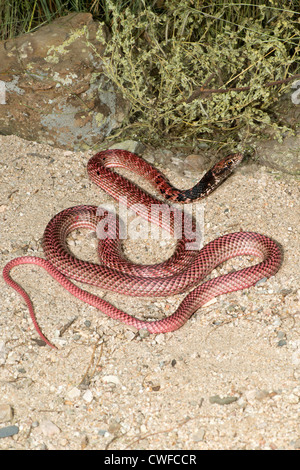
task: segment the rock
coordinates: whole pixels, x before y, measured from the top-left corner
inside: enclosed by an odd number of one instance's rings
[[[3,423],[9,421],[13,418],[13,411],[12,407],[8,404],[1,404],[0,407],[0,422]]]
[[[110,424],[108,430],[110,434],[117,434],[119,431],[121,426],[119,422],[117,421],[119,420],[113,419]]]
[[[226,397],[222,398],[218,395],[213,396],[209,397],[209,402],[212,404],[216,404],[223,405],[230,404],[238,400],[238,397]]]
[[[114,375],[107,375],[102,377],[102,381],[106,383],[112,383],[116,385],[120,384],[120,381],[118,377]]]
[[[254,400],[262,401],[267,398],[269,398],[275,395],[277,393],[275,392],[270,392],[266,390],[254,389],[253,390],[249,390],[245,392],[245,397],[248,402],[250,401],[250,402]]]
[[[261,278],[261,279],[257,281],[255,285],[256,287],[267,282],[268,280],[268,278],[266,277],[265,277]]]
[[[155,339],[155,342],[158,344],[164,344],[165,342],[165,334],[161,333],[157,335]]]
[[[88,388],[88,391],[87,389],[85,393],[84,393],[82,398],[88,403],[91,403],[93,399],[93,395],[91,391]]]
[[[73,387],[72,389],[68,391],[67,395],[70,400],[73,400],[80,397],[81,393],[81,392],[77,387]]]
[[[287,403],[292,404],[298,404],[300,400],[298,395],[294,394],[295,393],[290,393],[290,394],[286,396],[286,399]]]
[[[199,442],[203,441],[205,436],[205,431],[206,433],[205,429],[202,428],[192,436],[193,441],[195,442]]]
[[[6,362],[7,354],[7,350],[4,341],[0,341],[0,365],[2,365]]]
[[[19,427],[15,425],[10,425],[12,426],[7,426],[3,428],[0,428],[0,438],[3,438],[12,436],[18,433],[19,431]]]
[[[145,147],[143,143],[138,141],[131,140],[128,140],[117,143],[109,147],[111,149],[120,149],[129,151],[133,153],[140,154],[141,154],[145,151]]]
[[[136,333],[135,332],[131,330],[127,330],[124,334],[124,337],[129,341],[131,341],[135,339],[136,335]]]
[[[129,108],[128,105],[104,74],[102,58],[105,50],[104,42],[110,38],[106,28],[97,21],[88,13],[72,13],[66,16],[59,18],[35,31],[0,43],[1,78],[0,83],[2,91],[0,105],[0,134],[8,135],[15,134],[23,138],[71,150],[86,149],[100,142],[121,124]]]
[[[187,168],[198,171],[202,172],[207,169],[208,171],[209,160],[206,156],[195,154],[189,154],[184,160],[184,162]]]
[[[42,432],[44,436],[51,437],[51,436],[59,434],[61,432],[58,426],[55,425],[52,421],[48,420],[43,420],[39,425],[37,429]]]
[[[287,137],[283,139],[283,142],[279,142],[275,139],[267,140],[262,140],[255,144],[256,148],[256,156],[261,164],[273,169],[289,174],[296,175],[300,173],[300,135],[299,131],[296,135]]]
[[[148,330],[146,329],[140,329],[138,332],[140,338],[142,339],[147,338],[150,334]]]

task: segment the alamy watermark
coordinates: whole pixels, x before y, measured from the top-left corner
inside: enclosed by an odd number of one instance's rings
[[[114,205],[110,204],[98,207],[97,212],[98,219],[96,231],[97,238],[101,240],[108,239],[120,239],[143,240],[147,239],[158,240],[164,240],[174,238],[177,240],[184,240],[186,250],[198,250],[203,247],[204,231],[204,203],[194,203],[179,209],[162,203],[162,204],[153,203],[150,207],[142,204],[143,203],[133,204],[129,210],[126,206],[126,196],[123,196],[119,202],[118,215]],[[136,216],[132,217],[133,212]]]
[[[300,80],[296,80],[296,81],[292,83],[291,88],[293,89],[297,89],[292,93],[291,97],[292,103],[296,105],[300,104]]]

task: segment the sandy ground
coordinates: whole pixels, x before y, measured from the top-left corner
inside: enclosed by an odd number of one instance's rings
[[[178,332],[142,337],[131,329],[110,319],[74,298],[39,268],[32,265],[17,267],[12,276],[26,289],[33,301],[40,326],[46,335],[60,349],[54,350],[40,344],[23,300],[1,278],[0,355],[0,406],[9,405],[14,415],[0,423],[0,429],[13,425],[19,428],[14,436],[0,439],[0,449],[192,449],[300,449],[300,384],[299,185],[295,180],[274,174],[252,162],[241,166],[204,204],[204,235],[207,242],[223,234],[238,230],[255,231],[269,235],[280,243],[284,252],[284,262],[276,276],[244,291],[221,296],[215,302],[197,312]],[[54,214],[67,207],[79,204],[101,204],[112,200],[89,181],[85,169],[90,153],[74,153],[24,141],[15,137],[1,137],[1,187],[0,206],[1,228],[0,246],[1,268],[12,258],[26,254],[42,256],[41,239],[45,226]],[[174,311],[183,295],[161,299],[139,299],[98,291],[101,296],[128,312],[147,318],[159,318]],[[128,256],[139,262],[150,262],[166,257],[171,248],[164,239],[155,243],[130,241],[126,247]],[[191,187],[200,176],[191,170],[185,172],[178,159],[166,158],[159,152],[151,159],[161,167],[178,187]],[[95,237],[83,231],[71,240],[77,255],[94,259]],[[217,269],[216,274],[249,264],[249,260],[237,259]]]

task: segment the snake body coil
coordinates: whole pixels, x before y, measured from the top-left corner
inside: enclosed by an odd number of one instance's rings
[[[87,205],[69,208],[54,216],[47,226],[43,238],[43,248],[47,259],[25,256],[11,260],[3,269],[4,280],[22,296],[27,304],[34,325],[39,335],[49,346],[54,347],[41,331],[37,323],[31,301],[26,292],[10,276],[10,269],[22,264],[34,264],[42,267],[65,288],[72,294],[81,300],[94,306],[112,318],[140,329],[145,328],[151,333],[161,333],[173,331],[181,327],[196,310],[213,298],[222,294],[250,287],[262,278],[274,275],[280,267],[282,256],[278,245],[266,236],[251,232],[242,232],[227,234],[209,243],[200,250],[190,250],[185,247],[194,235],[194,225],[179,239],[174,253],[167,261],[154,265],[138,265],[130,262],[121,254],[117,228],[115,234],[110,234],[108,229],[106,236],[99,240],[99,253],[101,265],[77,259],[70,251],[65,240],[71,231],[82,227],[96,230],[108,213],[96,207]],[[88,173],[92,181],[116,199],[121,200],[126,196],[126,206],[136,209],[137,213],[146,219],[174,233],[183,222],[182,212],[178,209],[165,212],[165,204],[143,191],[127,179],[113,171],[111,167],[123,167],[138,173],[151,182],[167,201],[186,203],[206,197],[230,174],[243,158],[241,154],[230,155],[219,162],[191,189],[181,191],[173,187],[158,170],[135,154],[121,150],[107,150],[94,155],[88,163]],[[76,286],[70,279],[94,285],[112,291],[135,296],[168,296],[194,288],[185,298],[175,312],[170,316],[157,321],[140,320],[118,309],[104,300]],[[263,260],[257,264],[210,280],[196,287],[202,279],[221,263],[229,259],[241,255],[258,256]],[[155,216],[151,210],[154,205],[159,208]]]

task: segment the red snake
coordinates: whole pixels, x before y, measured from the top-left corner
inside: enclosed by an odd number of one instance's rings
[[[28,307],[34,325],[41,338],[51,347],[56,348],[42,333],[37,323],[31,300],[25,291],[10,276],[10,269],[22,264],[33,264],[41,266],[66,289],[76,297],[97,308],[112,318],[140,329],[146,329],[151,333],[161,333],[173,331],[181,327],[196,310],[213,298],[222,294],[250,287],[263,277],[270,277],[277,272],[281,264],[282,257],[280,248],[273,240],[261,234],[250,232],[229,233],[214,240],[199,250],[187,248],[187,242],[194,238],[195,222],[178,238],[177,245],[173,255],[167,261],[154,265],[140,265],[128,262],[120,250],[119,223],[109,223],[117,220],[110,213],[95,206],[76,206],[62,211],[51,220],[46,227],[43,239],[43,248],[46,258],[24,256],[11,260],[3,269],[3,279],[23,297]],[[162,173],[135,154],[122,150],[108,150],[97,153],[89,160],[87,170],[91,180],[116,199],[122,200],[126,196],[126,204],[147,220],[153,222],[175,234],[184,222],[183,211],[178,209],[166,210],[169,206],[144,191],[127,179],[111,169],[113,167],[124,167],[139,174],[149,181],[168,201],[185,203],[195,201],[207,196],[228,177],[243,158],[242,154],[229,155],[215,165],[192,189],[180,190],[173,187]],[[168,296],[194,288],[186,296],[176,311],[172,315],[156,321],[146,321],[138,319],[118,309],[106,301],[76,286],[68,278],[120,293],[135,296]],[[82,227],[96,230],[99,240],[99,254],[101,265],[77,259],[68,248],[66,238],[71,231]],[[229,259],[241,255],[256,256],[263,259],[258,264],[211,279],[196,287],[199,282],[221,263]],[[98,229],[102,222],[103,227],[100,237]],[[160,211],[150,211],[154,204]]]

